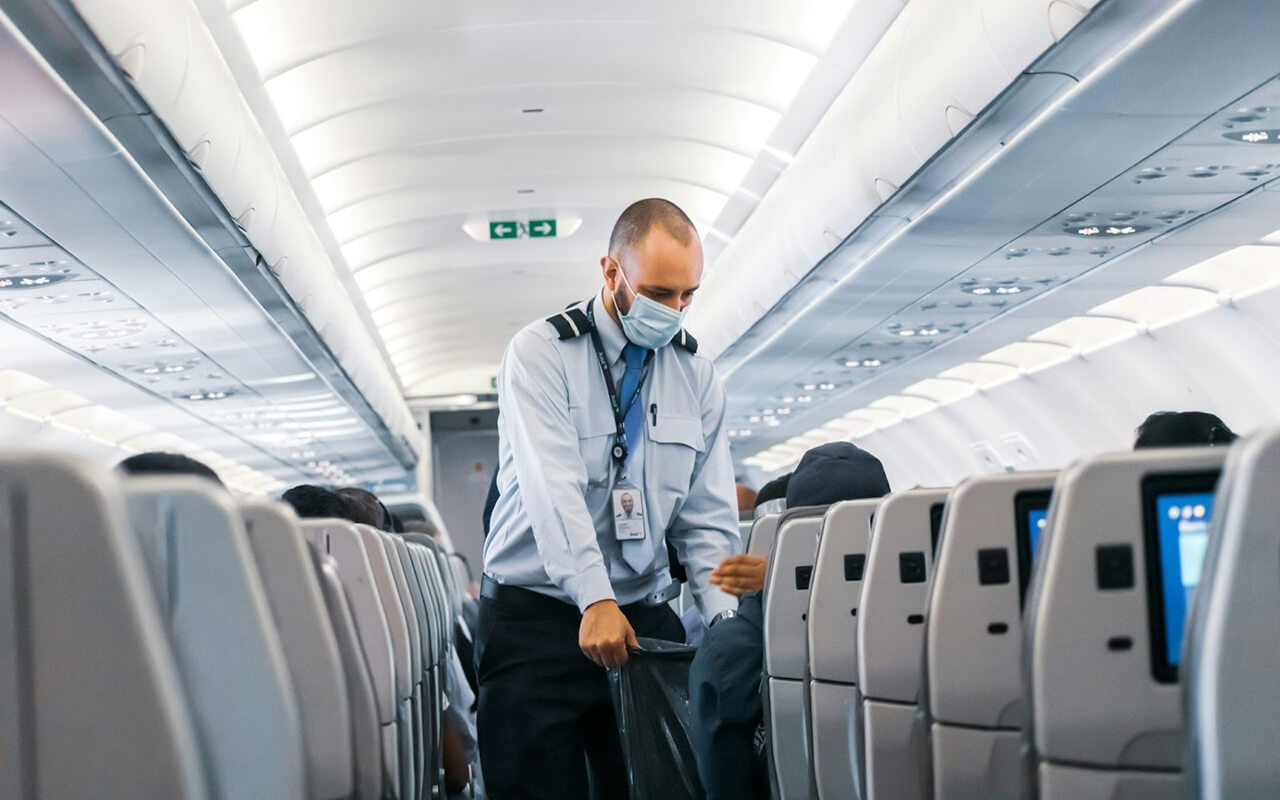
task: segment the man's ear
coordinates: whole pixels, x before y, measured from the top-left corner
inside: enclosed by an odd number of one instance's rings
[[[621,266],[613,259],[607,255],[602,257],[600,261],[602,269],[602,273],[606,287],[611,293],[616,291],[617,273]]]

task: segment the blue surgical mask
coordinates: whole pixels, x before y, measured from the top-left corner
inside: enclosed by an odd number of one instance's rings
[[[644,348],[655,350],[667,345],[681,329],[684,317],[683,313],[635,292],[630,285],[620,265],[618,273],[634,298],[630,310],[625,314],[619,314],[625,336],[632,343]]]

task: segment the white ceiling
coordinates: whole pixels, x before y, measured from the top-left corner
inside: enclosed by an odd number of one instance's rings
[[[242,42],[229,41],[211,1],[200,6],[234,71],[247,52],[265,89],[268,106],[255,108],[284,163],[295,163],[321,218],[358,286],[407,396],[486,391],[507,340],[519,327],[589,293],[598,282],[598,261],[613,221],[626,204],[646,196],[666,196],[686,210],[699,226],[712,257],[735,231],[885,26],[902,9],[902,0],[809,0],[805,2],[700,2],[600,3],[593,0],[405,3],[392,0],[233,0],[227,4]],[[550,217],[576,232],[556,239],[475,241],[462,230],[466,222]],[[244,90],[252,106],[255,86]]]

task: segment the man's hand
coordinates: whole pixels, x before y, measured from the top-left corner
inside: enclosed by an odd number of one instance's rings
[[[766,576],[767,560],[760,557],[743,554],[726,558],[711,574],[711,583],[727,593],[738,596],[763,590]]]
[[[638,646],[634,630],[614,600],[601,600],[587,607],[582,618],[579,637],[579,646],[584,655],[597,664],[606,668],[619,667],[628,660],[627,646]]]

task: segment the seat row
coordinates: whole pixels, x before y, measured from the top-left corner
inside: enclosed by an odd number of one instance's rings
[[[769,554],[764,616],[766,721],[775,798],[945,799],[1038,797],[1047,798],[1280,797],[1280,763],[1270,751],[1280,736],[1280,465],[1280,430],[1262,433],[1227,448],[1149,450],[1088,458],[1062,471],[976,476],[950,489],[920,489],[762,517],[751,530],[747,552]]]
[[[0,796],[24,800],[95,797],[364,799],[438,797],[443,791],[441,731],[446,671],[462,597],[443,552],[426,536],[398,536],[339,520],[300,520],[282,503],[236,500],[213,482],[193,477],[122,477],[100,467],[51,454],[0,456]]]

